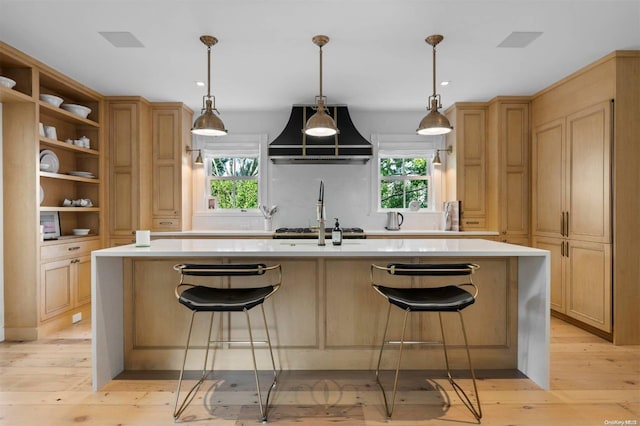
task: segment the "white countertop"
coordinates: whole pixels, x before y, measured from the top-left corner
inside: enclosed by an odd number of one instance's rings
[[[178,237],[183,236],[188,237],[227,236],[231,237],[236,236],[259,236],[272,237],[275,231],[251,230],[221,230],[199,230],[177,231],[153,232],[151,234],[154,238],[171,237]],[[372,236],[396,236],[400,237],[408,235],[441,236],[494,236],[498,235],[498,231],[452,231],[430,230],[408,230],[402,229],[393,231],[382,229],[365,229],[364,234]]]
[[[478,256],[482,257],[499,256],[545,256],[549,253],[544,250],[480,239],[376,239],[344,240],[342,246],[334,246],[328,241],[326,246],[318,246],[316,240],[282,239],[159,239],[151,241],[151,247],[137,247],[133,244],[98,250],[91,253],[95,256],[122,257],[161,257],[186,256],[197,257],[214,256],[245,257],[378,257],[393,256]]]

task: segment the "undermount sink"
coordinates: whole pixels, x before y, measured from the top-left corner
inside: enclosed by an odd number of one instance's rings
[[[296,246],[316,246],[321,247],[323,246],[318,246],[317,241],[302,241],[298,242],[281,242],[280,245],[293,247]],[[352,241],[347,242],[343,241],[341,246],[350,245],[362,245],[362,242]],[[325,247],[341,247],[339,246],[334,246],[329,242],[325,244]]]

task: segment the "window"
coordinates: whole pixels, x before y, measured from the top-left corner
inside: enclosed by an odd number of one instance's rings
[[[259,157],[237,157],[225,156],[221,157],[213,156],[207,156],[206,164],[207,168],[207,184],[209,199],[209,208],[214,209],[257,209],[259,200]]]
[[[379,161],[380,192],[379,197],[379,209],[408,209],[411,203],[412,208],[428,209],[432,208],[431,191],[430,160],[423,157],[413,157],[405,158],[380,156]]]
[[[264,203],[267,198],[266,188],[268,169],[264,166],[267,160],[266,153],[267,136],[260,134],[236,134],[214,138],[198,136],[194,136],[194,146],[202,148],[203,163],[201,167],[194,167],[194,171],[199,178],[195,184],[195,193],[202,194],[201,198],[195,201],[195,208],[199,215],[206,216],[212,215],[219,216],[245,218],[249,216],[261,216],[258,208],[260,203]]]
[[[445,139],[441,136],[434,136],[428,137],[412,135],[375,134],[371,139],[377,147],[377,161],[372,169],[372,177],[375,184],[373,189],[376,202],[374,206],[376,211],[401,210],[407,210],[431,213],[439,211],[445,189],[442,173],[442,167],[434,167],[431,161],[436,151],[443,143]]]

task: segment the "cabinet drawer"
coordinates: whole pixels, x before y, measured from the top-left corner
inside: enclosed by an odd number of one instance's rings
[[[43,246],[41,248],[41,260],[72,256],[77,256],[89,254],[91,251],[100,249],[100,240],[91,240],[89,241],[79,241]]]
[[[174,218],[154,218],[152,224],[154,230],[181,230],[181,220],[178,218],[172,217]]]
[[[462,219],[461,220],[462,230],[482,229],[486,229],[485,226],[485,218],[464,218]]]

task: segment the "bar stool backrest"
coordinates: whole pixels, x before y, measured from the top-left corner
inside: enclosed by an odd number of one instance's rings
[[[392,275],[428,276],[460,276],[473,274],[479,267],[478,265],[469,263],[457,264],[430,264],[408,263],[389,263],[386,268],[388,273]]]

